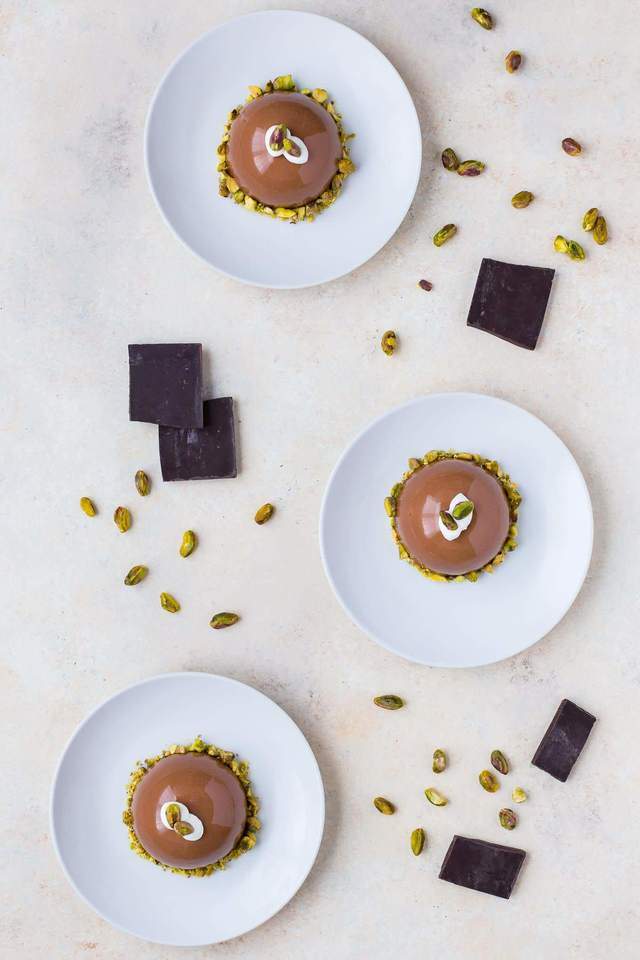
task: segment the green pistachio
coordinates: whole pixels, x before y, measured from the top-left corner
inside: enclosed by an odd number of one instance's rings
[[[257,525],[261,525],[267,522],[272,516],[275,509],[271,503],[265,503],[257,510],[254,519]]]
[[[558,252],[562,253],[567,254],[569,249],[568,241],[561,235],[557,235],[554,241],[554,249]]]
[[[410,837],[410,844],[412,852],[415,856],[419,856],[422,852],[424,848],[426,836],[424,829],[420,827],[413,830]]]
[[[180,603],[170,594],[163,591],[160,595],[161,606],[165,611],[173,613],[179,612],[180,608]]]
[[[457,170],[460,164],[460,162],[455,152],[452,148],[446,148],[442,153],[441,157],[442,163],[445,169],[452,172]]]
[[[165,810],[165,817],[168,823],[173,827],[180,819],[180,806],[176,803],[169,803]]]
[[[493,750],[490,757],[492,766],[500,773],[504,775],[508,774],[510,768],[507,759],[500,750]]]
[[[222,612],[213,616],[210,622],[210,626],[214,629],[221,629],[232,626],[238,622],[240,618],[236,613]]]
[[[582,147],[574,138],[569,137],[562,140],[562,150],[570,156],[578,156],[582,151]]]
[[[523,190],[515,194],[512,198],[511,203],[513,207],[518,209],[525,208],[533,201],[534,197],[530,191]]]
[[[295,90],[295,85],[291,73],[286,75],[278,76],[273,81],[273,86],[274,90],[289,91]]]
[[[513,830],[517,824],[517,817],[514,811],[508,808],[504,808],[500,810],[498,815],[500,824],[502,827],[508,830]]]
[[[397,695],[391,694],[386,695],[376,696],[373,700],[375,705],[386,710],[398,710],[404,706],[404,700]]]
[[[455,531],[458,529],[458,525],[456,521],[451,514],[447,511],[441,510],[439,514],[439,518],[441,522],[446,529],[450,531]]]
[[[396,502],[394,497],[390,496],[384,499],[384,505],[385,511],[390,518],[395,517],[396,506]]]
[[[608,239],[608,233],[606,221],[603,216],[598,216],[593,231],[593,237],[597,244],[604,245]]]
[[[488,770],[483,770],[479,775],[479,783],[487,792],[496,792],[499,788],[498,780],[492,772]]]
[[[520,52],[512,49],[505,57],[505,65],[507,72],[512,73],[518,70],[522,62],[522,56]]]
[[[486,30],[491,30],[493,26],[492,16],[485,9],[477,7],[473,7],[470,13],[471,17],[482,27]]]
[[[527,801],[527,794],[525,790],[520,787],[515,787],[512,793],[512,800],[517,803],[521,803]]]
[[[426,788],[424,792],[427,799],[432,805],[440,807],[447,805],[448,801],[436,788]]]
[[[184,532],[179,550],[180,555],[185,558],[191,555],[196,548],[197,544],[197,537],[194,531],[188,530]]]
[[[138,492],[143,497],[148,495],[150,491],[150,480],[147,474],[142,470],[138,470],[135,475],[135,485]]]
[[[178,834],[183,837],[188,836],[194,832],[194,827],[186,821],[179,820],[173,824],[173,830]]]
[[[461,162],[456,171],[459,176],[473,177],[478,176],[485,170],[485,165],[482,161],[474,160]]]
[[[394,330],[388,330],[383,335],[381,339],[381,348],[385,355],[390,356],[394,353],[397,347],[397,336]]]
[[[395,805],[387,799],[382,797],[376,797],[373,801],[374,805],[379,812],[385,815],[391,815],[395,813]]]
[[[114,512],[114,521],[120,532],[125,532],[130,529],[132,520],[130,511],[126,507],[118,506]]]
[[[86,497],[81,497],[79,502],[80,506],[83,511],[87,516],[92,517],[96,516],[97,512],[95,506],[90,498]]]
[[[134,565],[129,571],[124,579],[124,584],[129,586],[137,584],[144,580],[148,573],[148,568],[143,565]]]
[[[472,501],[468,500],[460,502],[455,506],[451,512],[454,519],[458,521],[464,519],[472,513],[474,509],[474,505]]]
[[[567,243],[568,248],[567,253],[572,260],[585,260],[585,252],[582,246],[576,240],[568,240]],[[594,229],[594,238],[595,236],[595,227]]]
[[[584,215],[582,223],[583,230],[590,232],[594,230],[599,214],[598,208],[589,208]]]
[[[433,243],[438,247],[442,246],[446,242],[457,232],[457,227],[453,224],[447,224],[435,233],[433,237]]]
[[[445,751],[441,749],[436,749],[433,754],[432,771],[435,773],[441,773],[446,769],[447,761]]]

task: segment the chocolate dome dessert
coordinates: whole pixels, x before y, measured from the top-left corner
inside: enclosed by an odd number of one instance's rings
[[[342,146],[335,121],[323,107],[311,98],[298,93],[274,92],[255,99],[245,106],[231,126],[227,157],[230,174],[237,182],[241,190],[267,206],[295,208],[311,203],[325,191],[338,171],[338,164],[342,156]],[[284,149],[287,141],[291,143],[293,153]],[[270,140],[276,142],[270,148]]]
[[[206,875],[253,846],[259,823],[256,817],[257,802],[251,791],[247,765],[241,763],[230,753],[208,745],[198,739],[189,747],[175,747],[146,762],[133,773],[128,792],[128,808],[124,816],[136,852],[174,871],[190,874]]]
[[[251,87],[247,103],[232,110],[228,117],[222,142],[218,148],[221,196],[230,196],[239,204],[263,214],[292,222],[310,219],[332,204],[340,192],[345,178],[355,169],[349,155],[348,137],[343,130],[340,115],[324,89],[298,91],[291,75],[285,75],[268,82],[263,88]]]
[[[517,510],[521,499],[516,487],[495,461],[490,461],[473,454],[439,451],[433,451],[424,458],[409,460],[410,469],[401,483],[395,485],[385,503],[401,558],[406,560],[433,580],[476,580],[481,572],[490,572],[504,560],[505,553],[515,548]]]

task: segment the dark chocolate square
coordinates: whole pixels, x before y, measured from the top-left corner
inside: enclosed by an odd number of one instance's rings
[[[532,764],[538,767],[562,782],[566,781],[587,740],[593,725],[597,718],[568,699],[564,699],[557,710],[532,759]]]
[[[139,421],[174,427],[203,427],[202,390],[202,345],[197,343],[178,344],[129,344],[129,413],[131,421]]]
[[[231,396],[204,401],[203,407],[203,429],[183,429],[161,426],[159,430],[159,446],[162,475],[165,481],[221,478],[237,476],[233,402]]]
[[[524,850],[476,839],[455,835],[446,854],[440,871],[439,878],[461,886],[507,899],[511,894],[526,855]]]
[[[485,331],[526,349],[533,350],[536,346],[546,310],[555,271],[551,269],[513,264],[483,258],[476,283],[466,325]]]

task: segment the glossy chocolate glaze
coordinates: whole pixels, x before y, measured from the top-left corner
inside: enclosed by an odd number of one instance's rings
[[[396,518],[397,532],[411,557],[434,572],[450,575],[459,575],[478,569],[490,561],[500,550],[508,534],[510,519],[509,505],[505,494],[498,480],[482,468],[470,462],[452,459],[439,461],[420,469],[407,480],[398,500]],[[456,540],[447,541],[439,531],[438,521],[440,510],[448,510],[451,500],[460,492],[474,503],[475,510],[471,524]]]
[[[337,164],[343,153],[336,123],[326,109],[307,96],[297,93],[275,92],[260,97],[245,105],[231,126],[227,157],[230,171],[242,190],[258,201],[272,207],[280,206],[291,208],[303,205],[317,199],[329,185],[337,170]],[[303,139],[309,151],[308,161],[303,164],[292,164],[284,156],[272,157],[265,147],[265,133],[272,125],[284,123],[293,135]]]
[[[145,850],[163,864],[187,869],[211,864],[227,854],[235,847],[243,834],[247,816],[245,792],[237,777],[226,765],[207,754],[190,752],[164,757],[143,776],[135,790],[132,801],[133,829]],[[203,822],[204,830],[202,838],[193,842],[186,840],[163,825],[160,814],[163,804],[175,800],[181,802]]]

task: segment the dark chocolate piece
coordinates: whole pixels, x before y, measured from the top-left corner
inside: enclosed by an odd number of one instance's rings
[[[585,744],[596,718],[591,714],[567,699],[563,699],[532,759],[532,764],[543,770],[562,782],[566,781]]]
[[[173,427],[203,427],[202,392],[202,345],[197,343],[180,344],[129,344],[129,420],[146,422]]]
[[[164,481],[236,477],[237,473],[233,405],[232,397],[225,397],[205,401],[203,405],[203,429],[179,429],[163,426],[159,427],[159,448],[162,474]]]
[[[546,310],[555,271],[551,269],[512,264],[484,258],[481,264],[467,320],[467,325],[490,333],[518,346],[531,350],[535,349]]]
[[[526,854],[524,850],[476,839],[454,835],[441,867],[439,878],[455,884],[506,899],[510,897]]]

